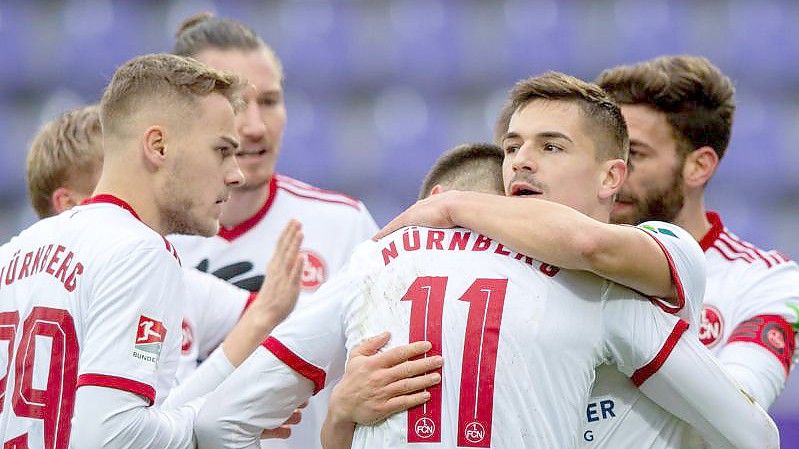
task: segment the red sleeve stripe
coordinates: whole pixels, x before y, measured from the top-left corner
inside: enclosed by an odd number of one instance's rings
[[[763,348],[776,357],[784,369],[786,376],[789,374],[796,345],[794,328],[780,315],[758,315],[743,322],[735,328],[728,339],[727,344],[737,342],[752,343]]]
[[[92,373],[82,374],[78,377],[77,387],[86,386],[97,386],[110,388],[130,392],[141,396],[148,400],[148,406],[153,406],[155,399],[155,389],[151,386],[147,384],[129,379],[121,377],[109,375]]]
[[[268,350],[284,363],[301,375],[305,377],[314,384],[314,395],[324,388],[326,377],[325,371],[304,360],[275,338],[270,336],[261,344]]]
[[[652,298],[654,303],[667,313],[675,314],[682,310],[686,303],[684,287],[678,271],[671,255],[668,250],[659,239],[647,231],[640,228],[635,229],[640,229],[654,240],[661,249],[667,260],[673,284],[674,284],[677,292],[677,305],[674,306],[666,302],[660,298]]]
[[[656,373],[665,362],[673,350],[680,338],[690,325],[685,321],[679,320],[676,324],[671,333],[656,356],[647,364],[634,372],[631,379],[637,388],[649,378]]]

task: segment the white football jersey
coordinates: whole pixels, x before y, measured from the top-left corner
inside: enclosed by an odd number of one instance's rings
[[[304,238],[301,254],[305,261],[300,294],[296,309],[303,308],[313,292],[345,264],[356,245],[372,237],[378,229],[372,217],[361,202],[337,193],[320,189],[276,173],[270,183],[269,198],[261,210],[248,220],[231,229],[222,228],[216,237],[206,238],[191,236],[170,236],[169,240],[174,243],[184,264],[215,275],[249,291],[258,291],[263,281],[267,263],[274,250],[277,238],[290,219],[301,221]],[[271,449],[285,448],[298,449],[320,448],[319,433],[326,414],[329,392],[325,391],[313,399],[303,413],[302,423],[292,428],[292,436],[287,440],[264,440],[263,447]]]
[[[396,232],[377,242],[363,242],[344,271],[320,289],[310,306],[296,313],[277,328],[265,345],[275,356],[313,382],[318,392],[330,377],[337,377],[346,353],[363,340],[388,329],[392,336],[388,348],[424,339],[434,343],[429,355],[444,355],[442,384],[430,389],[431,401],[372,426],[357,427],[353,448],[446,447],[547,448],[577,447],[588,395],[597,365],[614,362],[622,373],[641,383],[658,370],[686,328],[686,323],[654,306],[649,300],[625,288],[587,272],[561,270],[512,251],[486,237],[464,229],[433,229],[410,227]]]
[[[195,371],[199,363],[207,358],[222,342],[241,316],[247,304],[254,299],[255,294],[236,287],[210,274],[201,272],[191,267],[183,267],[187,295],[182,324],[182,334],[181,353],[176,375],[178,382],[182,382]]]
[[[706,216],[713,226],[700,242],[707,261],[707,287],[699,332],[700,339],[719,359],[724,366],[758,401],[764,408],[768,408],[782,390],[788,374],[795,363],[796,331],[799,327],[799,266],[779,252],[762,250],[736,236],[724,227],[718,214],[710,212]]]
[[[0,434],[6,447],[65,448],[69,442],[76,389],[81,386],[98,386],[128,391],[146,398],[151,405],[165,397],[173,384],[181,339],[180,327],[185,292],[177,256],[171,244],[141,221],[125,202],[109,195],[100,195],[89,200],[86,204],[35,224],[4,245],[0,253],[0,404]]]
[[[634,448],[662,449],[681,446],[669,446],[684,430],[685,423],[667,412],[641,393],[636,384],[632,382],[613,365],[603,365],[597,369],[597,376],[584,417],[585,427],[581,435],[583,447],[597,449]],[[668,259],[674,284],[677,288],[678,302],[684,306],[678,309],[664,305],[664,310],[677,315],[690,324],[690,333],[695,335],[701,311],[705,285],[704,257],[698,243],[688,232],[673,224],[653,221],[636,226],[650,234],[660,245]]]

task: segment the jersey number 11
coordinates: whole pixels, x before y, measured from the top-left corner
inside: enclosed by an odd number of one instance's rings
[[[469,303],[469,311],[464,336],[458,418],[458,447],[490,447],[492,424],[494,383],[499,334],[508,279],[480,279],[475,280],[459,299]],[[426,356],[440,355],[442,351],[442,317],[448,277],[417,277],[401,300],[411,302],[409,342],[430,341],[433,346]],[[427,403],[408,410],[407,438],[409,443],[428,443],[441,442],[441,417],[442,397],[441,384],[429,389],[431,397]]]

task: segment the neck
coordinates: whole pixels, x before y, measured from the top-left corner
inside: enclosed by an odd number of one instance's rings
[[[223,205],[222,213],[220,217],[220,224],[226,228],[232,228],[242,223],[257,213],[264,205],[269,197],[270,185],[271,179],[262,185],[253,189],[242,188],[234,189],[231,193],[230,199]]]
[[[706,210],[704,204],[704,196],[702,191],[692,195],[686,195],[684,205],[673,222],[687,231],[699,242],[710,229],[711,225],[706,216]]]
[[[156,199],[150,186],[135,180],[144,178],[135,175],[130,172],[126,173],[116,173],[113,168],[105,167],[102,175],[94,191],[93,196],[104,194],[112,195],[124,201],[130,205],[143,223],[161,235],[165,235],[169,233],[158,210]]]

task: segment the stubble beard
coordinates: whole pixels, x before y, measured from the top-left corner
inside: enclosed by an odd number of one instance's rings
[[[645,193],[644,197],[638,196],[630,198],[633,202],[633,208],[631,213],[626,216],[619,216],[613,217],[613,221],[617,223],[623,223],[636,225],[648,221],[660,221],[673,223],[677,216],[683,208],[685,200],[684,194],[682,190],[683,179],[682,174],[682,163],[672,174],[670,183],[664,187],[651,189]]]

